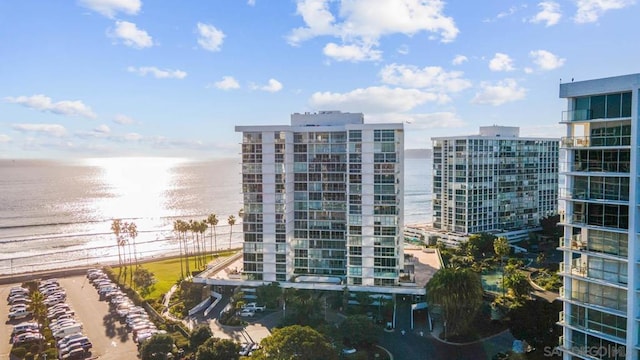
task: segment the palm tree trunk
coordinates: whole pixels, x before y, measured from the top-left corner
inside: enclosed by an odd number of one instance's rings
[[[179,256],[180,262],[181,275],[181,279],[185,278],[184,277],[183,263],[183,259],[182,242],[181,240],[179,234],[178,236],[179,248],[180,252]]]

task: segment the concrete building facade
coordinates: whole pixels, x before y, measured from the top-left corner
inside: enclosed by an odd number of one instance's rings
[[[480,127],[479,135],[443,137],[433,138],[433,228],[437,231],[465,236],[483,232],[498,234],[510,233],[526,236],[528,231],[538,227],[542,217],[557,214],[558,155],[559,139],[541,138],[525,138],[519,136],[519,128],[502,126]]]
[[[404,270],[403,242],[403,207],[404,183],[403,160],[404,137],[402,124],[365,124],[363,114],[334,111],[323,111],[317,113],[291,114],[291,125],[257,126],[237,126],[236,131],[242,133],[242,188],[244,199],[243,231],[244,235],[243,264],[243,279],[250,282],[324,283],[339,286],[397,286]]]
[[[567,99],[567,107],[563,114],[561,122],[566,125],[566,135],[561,142],[560,199],[561,222],[564,227],[564,235],[559,244],[564,256],[560,269],[564,285],[560,292],[564,310],[560,315],[559,323],[563,328],[563,335],[559,342],[565,359],[639,359],[640,281],[637,270],[640,265],[638,195],[638,93],[640,86],[640,73],[601,79],[560,84],[560,98]]]

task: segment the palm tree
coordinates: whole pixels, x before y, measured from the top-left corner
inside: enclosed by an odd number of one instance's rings
[[[507,239],[504,237],[498,237],[493,241],[494,250],[495,254],[500,257],[501,268],[502,272],[502,288],[503,296],[505,293],[505,285],[504,266],[503,261],[505,256],[509,255],[510,248]]]
[[[229,231],[230,236],[229,241],[229,249],[231,249],[232,235],[232,231],[234,223],[235,225],[236,219],[234,215],[230,215],[228,218],[228,223],[230,227],[230,233]]]
[[[482,304],[483,290],[479,274],[467,268],[461,268],[445,267],[436,272],[426,286],[427,301],[432,306],[439,305],[442,309],[442,313],[444,322],[445,340],[448,334],[452,335],[464,333],[475,317],[476,313]]]
[[[29,308],[37,322],[43,325],[46,318],[47,312],[47,307],[44,302],[45,298],[43,294],[37,290],[30,294],[31,303],[29,304]]]
[[[131,237],[129,233],[130,228],[130,224],[128,222],[124,222],[123,226],[122,227],[122,232],[126,235],[128,239],[126,242],[128,248],[129,256],[129,269],[128,271],[130,279],[129,278],[130,286],[131,286],[133,278],[132,260],[132,256],[131,241],[129,241]],[[126,271],[125,271],[125,275],[128,272]],[[126,281],[126,276],[125,277],[125,283]]]
[[[173,223],[173,230],[174,232],[177,236],[179,244],[180,254],[179,254],[181,273],[181,279],[184,278],[183,261],[182,244],[180,228],[180,220],[175,220]]]
[[[133,248],[134,262],[136,266],[136,268],[138,267],[138,263],[136,245],[136,241],[135,241],[138,235],[137,226],[135,222],[131,222],[128,226],[127,232],[129,237],[133,240]]]
[[[182,235],[182,239],[184,243],[185,259],[185,270],[188,277],[190,275],[189,262],[189,254],[188,247],[187,238],[186,234],[189,228],[189,223],[186,223],[188,222],[182,220],[178,220],[179,224],[179,231]]]
[[[121,230],[122,226],[121,221],[120,219],[114,219],[112,220],[111,229],[112,231],[116,237],[117,242],[118,254],[119,262],[119,266],[120,270],[122,266],[122,261],[121,248],[120,250],[122,240],[121,235]]]
[[[211,246],[212,252],[218,251],[217,250],[217,240],[216,227],[219,221],[216,214],[215,213],[211,213],[208,217],[207,221],[211,226],[212,230],[211,235]],[[215,244],[214,241],[214,235],[215,237]]]
[[[206,243],[205,234],[208,227],[207,219],[206,219],[199,222],[198,232],[199,232],[201,236],[202,246],[203,261],[205,265],[207,263],[206,256]]]

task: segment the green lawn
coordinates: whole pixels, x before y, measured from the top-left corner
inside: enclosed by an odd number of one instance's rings
[[[161,299],[162,295],[169,291],[172,286],[177,283],[181,276],[180,263],[180,258],[176,257],[177,258],[172,258],[142,263],[141,266],[153,273],[156,280],[153,291],[145,297],[145,300],[156,299]],[[190,257],[189,262],[190,270],[195,270],[195,257]],[[222,252],[217,254],[218,257],[228,257],[236,252]],[[118,274],[119,268],[117,266],[113,268],[114,273]],[[211,261],[214,258],[210,255],[207,256],[207,262]],[[183,267],[185,266],[183,261]]]

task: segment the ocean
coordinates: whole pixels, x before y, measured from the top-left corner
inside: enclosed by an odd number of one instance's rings
[[[229,215],[237,217],[242,204],[240,163],[238,159],[195,160],[178,158],[128,158],[100,158],[64,161],[40,160],[0,160],[0,274],[10,274],[80,265],[117,263],[118,253],[114,236],[110,228],[113,219],[136,223],[139,235],[136,239],[136,248],[140,258],[151,258],[179,253],[179,245],[172,231],[174,220],[203,220],[214,212],[220,221],[216,228],[216,248],[239,247],[242,240],[242,228],[240,220],[231,228],[227,222]],[[405,224],[428,223],[431,219],[431,159],[405,159]],[[209,229],[205,236],[210,240]]]

